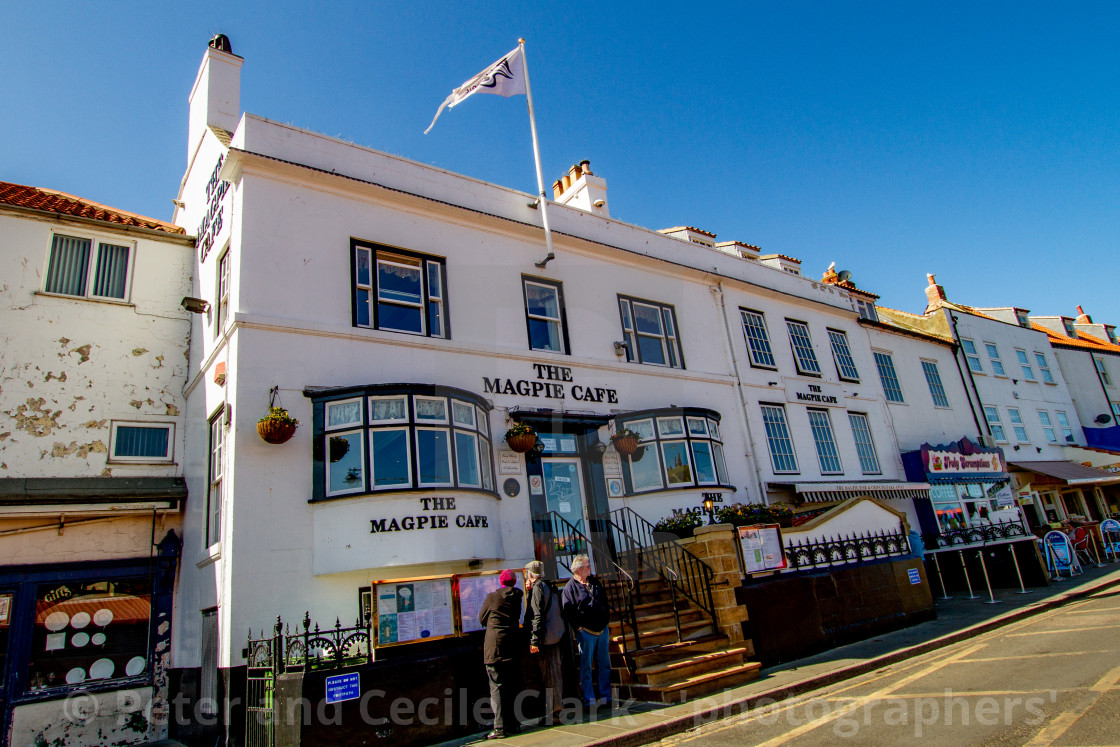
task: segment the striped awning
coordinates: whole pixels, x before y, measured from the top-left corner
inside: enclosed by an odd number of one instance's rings
[[[865,496],[882,499],[911,499],[929,496],[930,483],[886,482],[854,483],[837,482],[831,483],[819,482],[793,483],[792,488],[804,502],[837,502]]]

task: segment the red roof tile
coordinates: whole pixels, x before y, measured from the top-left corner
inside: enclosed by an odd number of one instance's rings
[[[88,200],[54,190],[26,186],[0,181],[0,204],[90,219],[119,225],[143,228],[184,236],[187,232],[181,227],[161,221],[110,207]]]

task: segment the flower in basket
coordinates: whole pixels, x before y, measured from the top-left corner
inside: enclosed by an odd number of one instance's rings
[[[510,448],[514,451],[520,453],[524,453],[529,451],[535,447],[537,442],[537,435],[535,430],[529,425],[523,422],[515,422],[507,431],[505,435],[505,439]]]
[[[641,437],[638,432],[624,426],[620,428],[612,435],[610,440],[616,451],[623,455],[628,456],[633,454],[637,451]]]
[[[273,444],[282,444],[291,438],[299,424],[298,420],[290,415],[284,407],[270,407],[267,415],[258,420],[257,427],[258,434],[265,442]]]
[[[655,524],[653,532],[658,532],[675,534],[680,537],[690,536],[694,529],[702,525],[701,514],[689,511],[672,515],[661,520]]]

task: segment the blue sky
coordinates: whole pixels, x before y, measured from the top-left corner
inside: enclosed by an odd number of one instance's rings
[[[1079,303],[1099,322],[1120,323],[1116,246],[1120,227],[1120,80],[1117,47],[1120,3],[835,2],[637,3],[443,2],[58,2],[35,4],[1,0],[0,15],[5,41],[0,57],[0,179],[56,189],[166,220],[186,163],[187,97],[209,36],[222,31],[245,61],[242,73],[242,110],[528,192],[536,191],[525,99],[477,96],[443,115],[429,136],[422,134],[440,102],[456,86],[525,39],[547,184],[585,157],[608,183],[612,217],[653,229],[685,224],[802,259],[804,274],[818,277],[832,260],[890,307],[921,312],[926,272],[935,272],[951,300],[977,306],[1022,306],[1037,314],[1074,314]]]

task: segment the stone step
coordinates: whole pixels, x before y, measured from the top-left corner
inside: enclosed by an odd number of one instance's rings
[[[671,683],[656,685],[648,685],[636,684],[620,685],[620,697],[628,697],[640,700],[665,703],[678,703],[733,687],[737,687],[757,679],[762,665],[758,662],[747,662],[742,664],[731,666],[685,678]]]
[[[680,658],[686,655],[694,655],[718,650],[731,646],[725,634],[714,633],[709,635],[678,642],[674,641],[667,644],[647,647],[638,651],[630,652],[630,658],[636,668],[650,666]],[[620,657],[620,666],[624,665]]]
[[[677,629],[676,624],[647,630],[639,628],[641,646],[645,648],[670,643],[677,642]],[[694,639],[714,632],[710,619],[703,619],[686,622],[682,622],[680,633],[682,639]],[[621,634],[611,635],[610,641],[612,648],[620,649],[624,640],[627,645],[634,645],[633,636],[629,633]]]
[[[678,659],[636,669],[633,676],[637,683],[645,685],[667,685],[704,674],[742,665],[749,649],[743,647],[732,647],[714,651],[683,656]]]
[[[675,627],[677,617],[671,609],[669,611],[651,614],[647,613],[637,615],[638,630],[643,634],[649,631],[671,625]],[[700,619],[703,614],[700,610],[693,608],[684,608],[677,611],[682,624]],[[618,634],[622,632],[624,625],[624,621],[619,619],[610,621],[610,629],[612,634]]]

